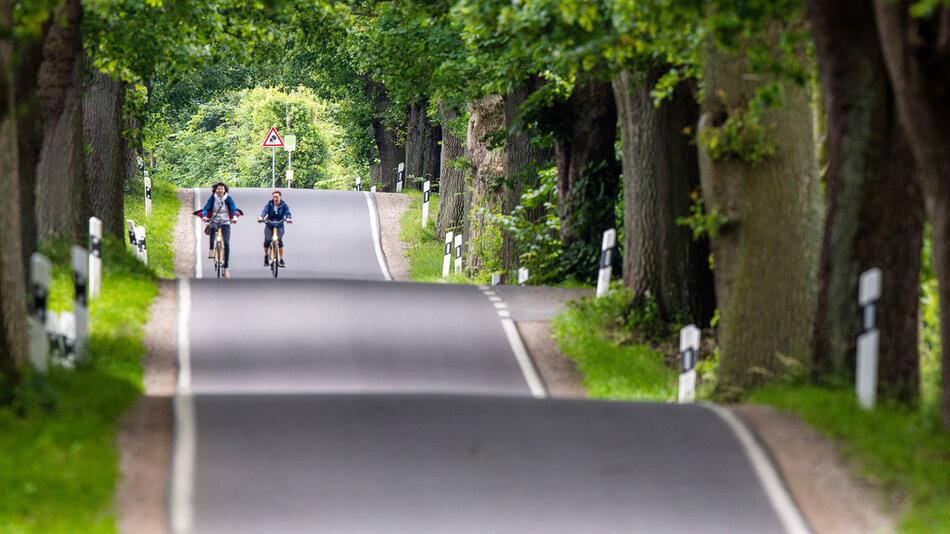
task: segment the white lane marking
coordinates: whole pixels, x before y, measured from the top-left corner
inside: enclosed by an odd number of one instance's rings
[[[501,302],[496,302],[492,304],[495,308],[497,310],[507,309],[508,307],[507,303]]]
[[[173,459],[171,511],[172,531],[176,534],[191,533],[194,518],[193,501],[194,468],[196,448],[195,433],[194,401],[190,389],[191,376],[190,357],[190,341],[188,330],[190,319],[191,303],[190,280],[180,278],[178,286],[178,358],[179,362],[178,389],[174,402],[175,412],[175,446]]]
[[[486,291],[490,290],[490,287],[485,285],[477,285],[478,289],[482,291]]]
[[[806,534],[811,532],[778,473],[768,456],[744,424],[728,409],[716,405],[706,404],[704,405],[719,416],[733,432],[742,446],[765,493],[772,505],[786,531],[791,534]]]
[[[510,312],[506,310],[499,310],[497,313],[499,317],[504,318],[510,318],[511,316]]]
[[[369,192],[364,192],[370,217],[370,225],[375,252],[379,266],[385,280],[392,280],[381,246],[381,239],[376,207],[373,198]]]
[[[195,278],[202,278],[201,249],[202,230],[200,217],[195,217]],[[196,210],[201,209],[200,202],[199,189],[195,188],[193,190],[193,204]]]
[[[544,398],[547,396],[543,385],[526,350],[521,339],[514,322],[509,318],[501,318],[500,321],[504,330],[509,343],[523,374],[529,388],[533,396],[537,398]]]
[[[497,296],[489,296],[489,300],[493,302],[494,303],[502,302],[502,298]]]

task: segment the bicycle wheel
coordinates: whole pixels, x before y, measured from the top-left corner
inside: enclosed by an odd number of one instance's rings
[[[277,245],[271,244],[271,267],[274,278],[278,278],[279,268],[279,255]]]
[[[213,256],[214,256],[214,264],[216,276],[217,278],[221,278],[223,269],[222,270],[223,263],[221,260],[221,251],[220,247],[216,243]]]

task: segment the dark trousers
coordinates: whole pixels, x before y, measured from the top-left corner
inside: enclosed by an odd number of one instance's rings
[[[272,230],[273,226],[265,225],[264,238],[264,247],[269,249],[272,239]],[[278,245],[280,249],[284,247],[283,239],[285,228],[283,224],[279,225],[281,226],[277,226],[278,230]]]
[[[229,244],[230,236],[230,224],[221,225],[210,223],[210,241],[209,248],[212,249],[214,248],[215,237],[217,228],[220,227],[222,231],[223,242],[224,246],[224,261],[223,268],[229,268],[229,260],[230,248]]]

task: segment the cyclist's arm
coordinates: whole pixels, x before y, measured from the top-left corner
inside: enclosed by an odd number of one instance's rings
[[[290,222],[292,222],[292,214],[288,204],[285,203],[285,212],[284,219]]]

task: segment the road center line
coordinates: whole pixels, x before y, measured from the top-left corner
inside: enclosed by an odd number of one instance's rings
[[[190,320],[191,304],[190,280],[181,278],[178,283],[178,321],[177,325],[178,357],[179,372],[177,393],[174,400],[175,418],[175,447],[173,453],[173,463],[171,497],[171,513],[172,531],[176,534],[184,534],[192,531],[194,513],[193,504],[194,471],[196,439],[194,400],[190,390],[191,373],[190,362],[190,340],[188,332]]]
[[[745,425],[739,420],[737,416],[727,409],[713,404],[705,404],[705,406],[718,415],[730,428],[741,444],[765,493],[786,531],[790,534],[806,534],[811,532],[770,459]]]
[[[368,192],[364,192],[369,213],[371,231],[375,252],[379,266],[385,280],[392,280],[381,246],[381,239],[377,214],[377,210],[373,196]]]
[[[531,358],[528,353],[518,332],[507,305],[500,297],[495,296],[488,286],[478,286],[479,290],[490,299],[497,313],[509,344],[532,395],[536,398],[547,398],[547,392]]]

